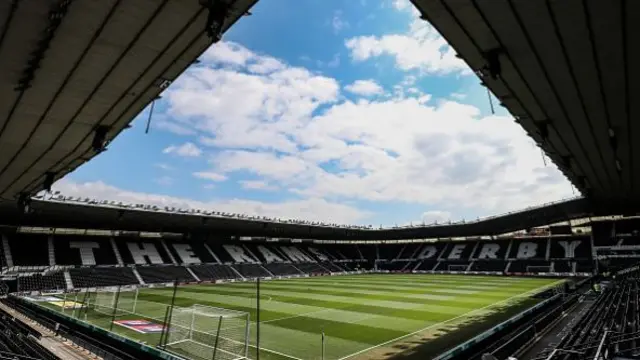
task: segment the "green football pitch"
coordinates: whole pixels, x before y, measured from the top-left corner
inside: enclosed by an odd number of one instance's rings
[[[564,281],[559,279],[458,275],[370,274],[286,279],[260,282],[260,358],[264,360],[303,359],[320,359],[322,351],[322,332],[325,334],[325,359],[362,359],[393,358],[394,354],[401,355],[403,359],[424,359],[431,358],[520,312],[538,302],[532,295]],[[196,304],[242,311],[250,313],[250,355],[253,360],[256,356],[256,284],[251,282],[180,286],[176,292],[175,305],[185,307]],[[163,319],[166,305],[172,302],[173,288],[140,289],[135,312],[148,318]],[[160,334],[141,334],[119,326],[113,326],[113,331],[156,346]],[[111,319],[107,316],[88,316],[87,321],[109,329]],[[126,315],[117,319],[143,319],[135,315]]]

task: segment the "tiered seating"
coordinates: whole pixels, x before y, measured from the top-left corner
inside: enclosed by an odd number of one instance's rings
[[[637,333],[640,329],[640,302],[639,298],[640,284],[637,271],[621,276],[603,288],[602,292],[595,301],[557,346],[566,350],[578,350],[582,352],[579,359],[593,359],[598,347],[602,345],[602,353],[615,353],[621,355],[630,350],[637,351]],[[578,359],[574,354],[564,352],[550,358],[551,349],[546,349],[535,358],[561,360]],[[610,358],[626,358],[614,356]],[[603,337],[611,330],[607,337]]]
[[[226,265],[218,264],[212,265],[191,265],[189,268],[197,275],[200,280],[207,281],[219,280],[228,279],[233,279],[238,278],[237,274],[230,266]]]
[[[99,332],[85,331],[87,329],[68,320],[62,315],[56,317],[44,312],[38,310],[38,305],[12,296],[2,300],[3,304],[16,310],[22,314],[53,332],[57,333],[63,338],[89,351],[96,356],[86,354],[87,358],[92,358],[120,360],[136,360],[146,358],[143,350],[135,351],[135,348],[123,346],[122,342],[103,333]],[[36,357],[40,359],[45,357]]]
[[[13,263],[16,266],[45,266],[50,265],[49,260],[48,235],[38,234],[12,234],[14,235],[7,235],[12,255]]]
[[[425,260],[421,262],[417,268],[413,268],[416,270],[425,271],[429,271],[434,270],[434,269],[438,263],[438,261],[436,260]]]
[[[18,277],[17,284],[18,291],[50,290],[55,290],[64,291],[66,288],[66,284],[63,272],[57,272],[46,275],[38,274],[34,274]]]
[[[476,260],[471,267],[471,271],[496,271],[501,272],[505,270],[506,264],[503,260]]]
[[[59,358],[38,343],[36,339],[40,338],[41,334],[33,330],[21,321],[13,317],[5,311],[0,309],[0,348],[2,358],[9,359],[19,359],[19,356],[25,356],[37,359],[57,360]]]
[[[267,277],[272,276],[259,264],[233,264],[233,268],[237,270],[242,276],[246,278]]]
[[[344,265],[327,261],[325,262],[320,262],[321,266],[332,272],[342,272],[347,271],[344,266]]]
[[[405,248],[406,244],[388,244],[379,246],[378,247],[379,258],[385,260],[392,260],[398,258],[402,250]],[[361,250],[366,249],[364,253],[370,254],[367,250],[372,246],[367,246],[365,247],[361,247]],[[375,249],[372,250],[375,251]]]
[[[154,283],[178,281],[185,282],[192,282],[196,280],[193,277],[184,266],[143,266],[141,267],[137,267],[137,271],[146,283]]]
[[[328,273],[329,271],[317,263],[298,263],[300,264],[296,264],[296,267],[305,273],[309,274],[313,274]]]
[[[403,248],[397,257],[399,259],[413,259],[418,253],[418,252],[422,246],[422,244],[407,243]]]
[[[77,268],[69,269],[69,273],[71,277],[74,288],[83,287],[90,287],[113,286],[120,285],[139,284],[139,282],[135,276],[131,268],[127,267],[90,267],[86,268]]]
[[[391,262],[381,263],[378,266],[379,269],[384,270],[395,271],[410,270],[412,269],[407,266],[412,262],[408,261],[395,261]]]
[[[554,272],[571,272],[573,265],[574,262],[570,261],[566,261],[558,260],[553,262],[553,268]]]
[[[285,263],[268,263],[263,266],[273,274],[277,276],[298,275],[302,274],[296,267],[291,264]]]
[[[517,272],[521,273],[528,272],[550,272],[550,262],[542,260],[522,260],[518,261],[512,261],[508,271],[512,273]]]

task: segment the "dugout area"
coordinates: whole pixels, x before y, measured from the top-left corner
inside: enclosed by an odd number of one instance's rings
[[[24,300],[72,318],[189,359],[256,359],[258,342],[256,321],[260,315],[260,359],[354,359],[433,358],[487,330],[556,296],[564,281],[560,279],[467,275],[407,274],[362,274],[324,277],[261,281],[259,301],[257,283],[249,281],[220,284],[198,284],[148,288],[126,287],[53,294],[23,296]]]

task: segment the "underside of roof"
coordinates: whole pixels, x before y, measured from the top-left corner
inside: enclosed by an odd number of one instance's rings
[[[640,187],[634,184],[640,179],[640,145],[636,143],[640,133],[640,126],[632,119],[640,117],[640,43],[636,37],[640,32],[640,2],[628,0],[603,1],[599,0],[412,0],[424,19],[430,22],[478,75],[519,123],[581,192],[596,203],[640,208]]]
[[[210,216],[188,212],[168,212],[158,208],[126,208],[70,202],[49,201],[33,199],[26,213],[10,202],[0,203],[0,225],[13,226],[31,226],[57,228],[97,229],[184,233],[205,233],[221,235],[264,236],[290,238],[339,240],[382,240],[436,238],[467,236],[495,235],[587,217],[612,214],[613,209],[594,206],[583,197],[485,219],[463,223],[386,229],[363,229],[267,221],[258,219],[250,220],[239,218],[219,216]]]
[[[0,5],[0,199],[15,199],[21,194],[31,194],[43,188],[45,183],[55,181],[98,154],[105,144],[126,128],[133,118],[211,45],[212,41],[205,31],[209,10],[201,5],[199,0],[104,0],[97,1],[69,0],[4,0]],[[225,0],[228,8],[221,31],[226,31],[259,0]]]

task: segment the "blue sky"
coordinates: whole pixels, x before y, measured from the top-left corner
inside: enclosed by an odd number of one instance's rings
[[[65,194],[117,200],[165,204],[268,216],[330,222],[385,225],[468,219],[499,213],[572,196],[571,186],[553,165],[544,166],[540,151],[502,108],[490,114],[486,91],[473,74],[429,24],[420,20],[408,0],[308,0],[304,1],[262,0],[225,35],[222,42],[211,47],[192,68],[171,85],[155,108],[150,134],[144,134],[149,108],[142,112],[128,129],[109,145],[109,149],[55,185]]]

